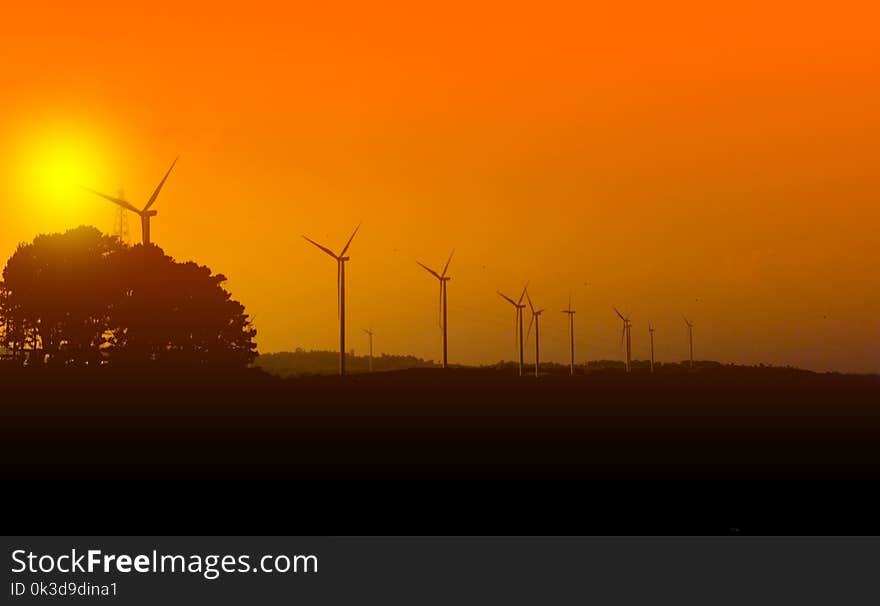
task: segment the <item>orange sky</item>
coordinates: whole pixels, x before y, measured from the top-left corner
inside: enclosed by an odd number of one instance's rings
[[[647,320],[656,324],[658,360],[680,360],[687,354],[682,312],[694,318],[696,357],[856,371],[880,371],[880,290],[877,286],[880,173],[880,41],[877,9],[839,1],[822,10],[784,3],[714,8],[715,3],[632,3],[620,8],[587,8],[585,3],[444,3],[418,9],[413,3],[291,5],[249,2],[236,9],[158,2],[139,9],[122,2],[6,6],[0,26],[0,257],[38,233],[89,223],[110,231],[115,210],[68,183],[74,178],[142,204],[176,154],[182,156],[155,208],[153,240],[178,259],[194,259],[230,276],[228,286],[256,317],[260,350],[336,347],[335,269],[331,260],[300,239],[303,233],[338,249],[360,218],[364,221],[348,267],[350,346],[362,353],[367,345],[360,327],[374,326],[377,350],[438,358],[437,283],[414,264],[416,259],[438,267],[455,246],[449,290],[451,362],[490,362],[513,357],[513,312],[494,290],[516,294],[527,278],[537,305],[549,308],[542,326],[542,349],[550,359],[566,360],[566,321],[560,310],[573,295],[579,359],[620,358],[619,326],[611,305],[632,311],[635,357],[647,356]],[[51,162],[74,162],[75,169],[46,171]]]

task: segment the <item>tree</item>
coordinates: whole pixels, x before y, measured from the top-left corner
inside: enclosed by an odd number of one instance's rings
[[[131,364],[158,361],[176,365],[219,366],[245,366],[256,357],[255,330],[251,325],[243,305],[233,299],[221,285],[227,280],[223,274],[213,274],[209,268],[192,262],[178,263],[154,245],[136,245],[115,259],[113,273],[119,283],[124,285],[123,295],[110,310],[109,322],[112,335],[108,349],[109,359]]]
[[[102,234],[94,227],[80,227],[61,234],[40,235],[30,244],[21,244],[3,269],[3,281],[0,285],[0,318],[4,327],[4,344],[21,358],[27,349],[33,361],[44,359],[54,362],[96,362],[100,360],[100,350],[106,339],[106,317],[109,306],[119,294],[108,275],[110,256],[125,251],[125,245],[117,239]]]
[[[3,344],[11,349],[14,357],[24,360],[26,351],[31,361],[65,364],[96,364],[104,362],[141,365],[156,362],[178,365],[240,367],[250,363],[256,355],[253,329],[243,307],[221,286],[227,278],[193,262],[177,263],[154,244],[129,247],[116,238],[104,235],[92,227],[80,227],[62,234],[40,235],[30,244],[20,245],[5,267],[0,288],[0,321]]]

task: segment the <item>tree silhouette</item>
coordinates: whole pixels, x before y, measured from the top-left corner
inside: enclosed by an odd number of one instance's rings
[[[61,234],[40,235],[30,244],[19,246],[4,268],[0,300],[0,316],[5,327],[5,343],[21,358],[27,349],[31,361],[74,362],[96,362],[100,360],[100,350],[106,339],[106,318],[109,307],[118,294],[108,276],[109,256],[123,252],[126,248],[119,240],[102,234],[93,227],[80,227]]]
[[[177,263],[154,244],[130,247],[92,227],[79,227],[62,234],[40,235],[30,244],[20,245],[6,265],[0,285],[0,324],[3,328],[2,341],[20,361],[72,365],[110,363],[134,365],[154,363],[197,366],[244,366],[255,358],[255,333],[243,308],[222,286],[227,278],[193,262]]]
[[[108,350],[109,359],[131,364],[158,361],[178,365],[242,366],[251,362],[256,355],[254,339],[256,333],[241,305],[221,285],[227,280],[223,274],[213,274],[209,268],[192,262],[178,263],[154,245],[136,245],[113,259],[113,277],[122,287],[122,296],[110,309],[109,322],[111,333]]]

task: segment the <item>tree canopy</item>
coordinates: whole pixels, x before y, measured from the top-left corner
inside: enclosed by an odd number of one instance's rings
[[[37,236],[31,244],[21,244],[5,266],[0,287],[0,339],[15,358],[33,363],[76,365],[109,363],[119,365],[165,364],[234,367],[246,366],[256,356],[255,333],[244,307],[222,287],[227,278],[193,262],[178,263],[154,244],[130,246],[91,227],[80,227],[63,233]]]

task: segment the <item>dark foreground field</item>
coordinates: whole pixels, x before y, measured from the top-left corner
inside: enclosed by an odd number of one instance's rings
[[[578,376],[519,377],[506,371],[487,369],[421,369],[345,377],[317,377],[282,380],[256,371],[239,375],[208,376],[185,373],[126,374],[105,369],[84,374],[10,368],[0,372],[0,439],[5,477],[204,478],[622,478],[877,478],[880,474],[880,377],[816,374],[785,369],[717,367],[698,371],[661,374],[607,372]]]

